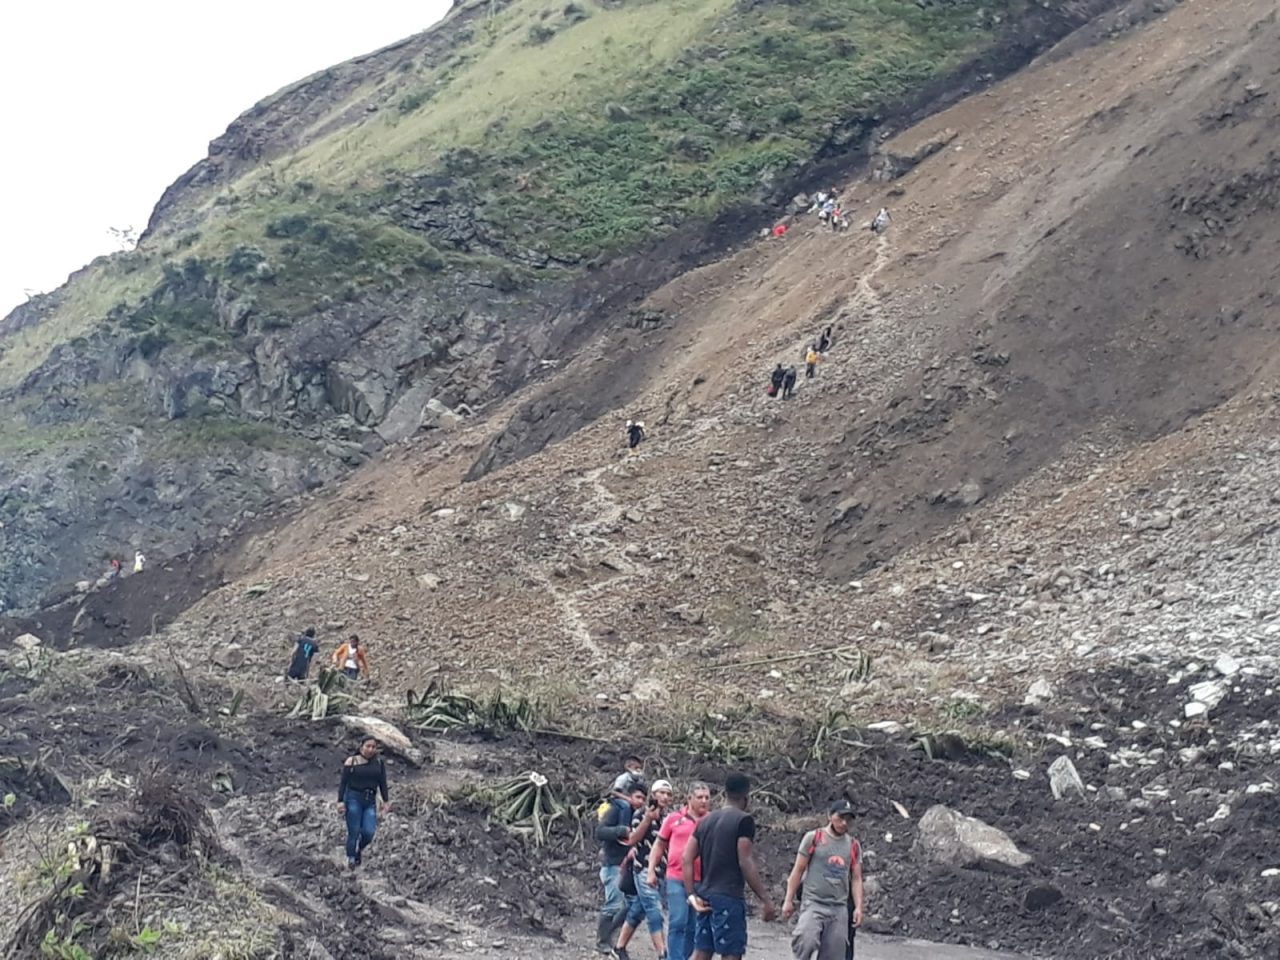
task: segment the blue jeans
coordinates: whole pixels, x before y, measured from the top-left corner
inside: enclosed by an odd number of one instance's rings
[[[682,880],[673,880],[668,878],[665,882],[668,914],[668,960],[689,960],[693,950],[694,925],[690,916],[691,911]]]
[[[706,913],[697,913],[694,946],[696,950],[721,955],[740,956],[745,953],[747,944],[746,905],[743,899],[714,894],[706,898],[712,909]]]
[[[377,827],[376,794],[367,794],[348,790],[344,797],[347,830],[346,853],[348,860],[355,860],[372,841]]]
[[[662,933],[664,924],[661,901],[662,897],[659,880],[659,886],[650,887],[646,881],[647,868],[635,872],[637,894],[630,902],[626,922],[634,929],[638,929],[642,919],[647,917],[649,934]]]
[[[628,910],[630,899],[623,894],[619,884],[622,867],[618,866],[602,866],[599,874],[603,889],[604,897],[600,912],[600,916],[612,919],[625,916]]]

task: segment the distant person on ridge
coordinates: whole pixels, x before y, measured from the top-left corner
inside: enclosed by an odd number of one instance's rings
[[[347,828],[346,853],[349,868],[353,869],[362,862],[362,853],[372,841],[377,827],[377,795],[381,794],[384,813],[390,811],[385,765],[378,755],[379,743],[375,737],[366,737],[360,742],[359,752],[348,757],[344,763],[339,788],[338,812],[344,815]]]
[[[888,209],[882,206],[870,225],[871,231],[876,234],[880,234],[887,230],[888,226],[891,221],[891,217]]]
[[[369,674],[369,668],[366,654],[360,639],[357,635],[352,635],[347,642],[343,643],[335,650],[332,660],[334,667],[340,670],[350,679],[356,679],[363,675],[367,678]]]
[[[107,579],[111,580],[120,578],[122,571],[122,564],[119,558],[112,557],[110,561],[110,565],[107,575]]]
[[[768,391],[769,396],[773,397],[777,397],[782,388],[785,378],[786,372],[782,364],[778,363],[772,372],[770,378],[770,387]]]
[[[792,398],[797,377],[797,371],[795,365],[788,367],[784,375],[782,390],[782,399],[788,399]]]
[[[638,446],[646,437],[643,421],[637,421],[627,420],[626,427],[629,449],[635,450]]]
[[[133,567],[133,571],[135,574],[143,572],[146,561],[144,554],[140,550],[135,553],[135,558]]]
[[[822,358],[821,354],[818,350],[816,344],[810,346],[805,356],[806,371],[805,375],[807,379],[815,377],[816,372],[816,367]]]
[[[832,326],[829,325],[821,334],[816,346],[817,351],[821,354],[825,354],[831,345],[832,341]]]
[[[747,946],[745,886],[750,886],[762,905],[762,916],[766,923],[775,920],[776,908],[761,878],[753,854],[756,825],[748,811],[750,783],[745,774],[731,773],[725,781],[726,804],[698,823],[682,854],[682,877],[689,904],[696,913],[693,960],[710,960],[715,953],[725,960],[741,960]],[[701,860],[701,878],[695,881],[695,862]]]
[[[797,960],[843,960],[854,929],[862,923],[863,893],[860,844],[849,833],[854,811],[845,799],[831,805],[828,825],[803,835],[788,882],[782,915],[785,921],[794,913],[797,894],[803,883],[803,896],[799,919],[793,932],[792,951]]]
[[[309,627],[297,639],[293,656],[287,674],[288,679],[303,680],[307,678],[312,658],[319,650],[319,646],[315,639],[315,631],[314,627]]]

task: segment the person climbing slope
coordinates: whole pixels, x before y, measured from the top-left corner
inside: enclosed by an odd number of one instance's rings
[[[634,450],[646,437],[644,425],[642,421],[627,420],[626,427],[629,449]]]
[[[311,660],[319,650],[319,646],[315,639],[315,628],[309,627],[297,638],[293,655],[287,674],[288,679],[303,680],[308,676]]]
[[[363,675],[367,678],[369,674],[369,667],[367,657],[363,646],[358,636],[353,634],[349,639],[335,650],[332,660],[333,666],[342,671],[349,679],[356,679]]]
[[[774,397],[778,397],[785,379],[786,372],[782,364],[779,362],[770,375],[770,385],[768,391],[769,396]]]
[[[362,862],[362,854],[373,840],[378,824],[377,797],[381,795],[384,813],[391,812],[385,765],[379,754],[379,743],[375,737],[364,737],[357,752],[344,761],[338,793],[338,812],[344,815],[347,829],[345,850],[349,869],[353,869]]]
[[[822,355],[818,350],[816,344],[810,346],[805,356],[806,371],[805,375],[807,379],[812,378],[816,375],[816,366],[822,360]]]
[[[789,399],[793,396],[795,384],[797,379],[797,371],[795,365],[788,367],[784,375],[782,390],[782,399]]]

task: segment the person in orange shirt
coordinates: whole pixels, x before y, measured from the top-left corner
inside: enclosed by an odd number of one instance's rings
[[[806,378],[814,378],[817,364],[821,361],[822,357],[817,349],[816,345],[811,345],[808,350],[805,357],[806,370],[805,373]]]
[[[362,675],[369,676],[369,668],[365,650],[358,636],[353,634],[349,639],[335,650],[332,660],[334,667],[340,670],[351,679],[356,679]]]

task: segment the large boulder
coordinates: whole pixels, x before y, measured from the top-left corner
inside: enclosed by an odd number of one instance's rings
[[[993,867],[1022,868],[1032,862],[1032,857],[1019,850],[1009,836],[1002,831],[979,820],[938,804],[929,808],[920,821],[912,852],[928,860],[953,867],[973,867],[987,870]]]
[[[404,759],[414,766],[421,766],[425,760],[423,752],[412,744],[408,737],[392,724],[379,718],[348,715],[343,715],[340,720],[344,726],[364,736],[371,736],[377,738],[384,749]]]

